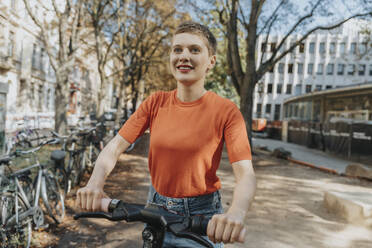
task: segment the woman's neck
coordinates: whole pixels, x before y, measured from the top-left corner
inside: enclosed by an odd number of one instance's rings
[[[195,101],[201,98],[206,92],[206,91],[204,88],[204,83],[202,84],[197,84],[187,85],[177,82],[177,97],[180,101],[185,102],[190,102]]]

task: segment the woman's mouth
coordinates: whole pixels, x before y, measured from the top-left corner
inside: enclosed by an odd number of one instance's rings
[[[191,66],[187,65],[180,65],[176,67],[178,71],[186,73],[187,72],[192,71],[190,70],[195,69]]]

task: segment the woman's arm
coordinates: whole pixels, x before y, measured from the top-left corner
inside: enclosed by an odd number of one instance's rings
[[[117,134],[104,148],[99,155],[95,164],[93,172],[86,186],[81,188],[77,191],[76,205],[84,210],[93,211],[100,210],[101,199],[105,196],[103,189],[104,184],[107,177],[113,169],[119,157],[131,144],[118,134]]]
[[[244,219],[254,197],[256,186],[256,179],[251,160],[242,160],[232,164],[233,169],[236,181],[236,183],[233,195],[233,199],[230,209],[224,214],[220,214],[214,215],[208,225],[207,234],[211,241],[217,243],[222,242],[227,243],[240,242],[244,242],[245,232],[244,223]]]

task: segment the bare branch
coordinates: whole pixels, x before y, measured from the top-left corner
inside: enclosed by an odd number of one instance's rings
[[[297,27],[301,24],[307,19],[313,16],[314,12],[316,9],[320,4],[323,0],[318,0],[316,4],[313,7],[309,14],[306,15],[300,18],[295,24],[289,31],[282,40],[279,44],[277,48],[277,50],[279,50],[289,36],[295,31]]]
[[[265,23],[261,29],[257,34],[259,35],[257,36],[261,35],[268,25],[271,26],[272,26],[275,21],[277,18],[277,14],[280,9],[284,4],[286,1],[287,0],[282,0],[278,5],[276,8],[270,16],[270,17]],[[269,31],[268,33],[270,33]]]
[[[56,0],[52,0],[52,5],[56,14],[56,15],[58,18],[59,19],[61,15],[61,11],[59,11],[59,10],[55,1]]]

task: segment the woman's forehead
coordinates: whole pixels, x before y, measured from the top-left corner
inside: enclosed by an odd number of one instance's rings
[[[174,34],[172,41],[172,46],[178,46],[176,45],[185,46],[195,45],[202,46],[206,46],[207,40],[205,40],[207,39],[200,35],[191,33],[180,33],[175,35]]]

